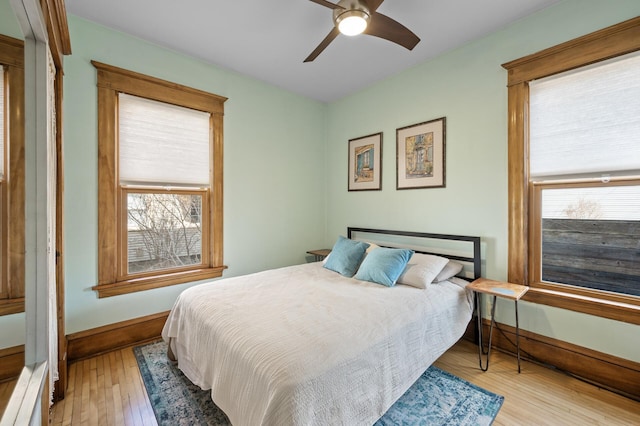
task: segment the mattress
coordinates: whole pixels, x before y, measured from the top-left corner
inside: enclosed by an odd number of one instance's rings
[[[457,279],[431,284],[425,290],[401,285],[389,287],[345,277],[322,267],[321,261],[214,281],[189,288],[178,297],[161,334],[169,342],[178,362],[178,366],[192,382],[205,390],[210,390],[213,401],[224,411],[234,426],[279,425],[371,425],[387,411],[433,362],[462,336],[471,318],[473,306],[471,293],[465,289],[465,281]]]

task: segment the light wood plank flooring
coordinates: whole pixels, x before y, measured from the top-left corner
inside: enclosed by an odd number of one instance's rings
[[[12,393],[14,387],[15,387],[17,380],[11,380],[0,383],[0,419],[4,412]]]
[[[491,354],[489,370],[483,373],[479,368],[477,346],[467,341],[461,341],[439,359],[435,365],[481,387],[498,394],[505,396],[505,401],[493,424],[498,425],[640,425],[640,402],[619,395],[592,385],[555,370],[529,362],[521,361],[521,374],[517,374],[517,361],[514,356],[493,350]]]
[[[437,366],[488,390],[505,396],[505,401],[493,425],[640,425],[640,403],[583,382],[556,371],[523,360],[521,374],[517,373],[516,359],[512,356],[493,350],[489,372],[479,371],[476,345],[462,340],[436,362]],[[131,347],[71,364],[69,370],[69,386],[65,399],[54,406],[50,417],[52,425],[156,425],[155,419]],[[0,397],[9,385],[5,384],[5,389],[0,385]]]

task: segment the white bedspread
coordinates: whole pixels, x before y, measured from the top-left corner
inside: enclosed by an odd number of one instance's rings
[[[161,333],[166,342],[170,340],[180,368],[191,381],[204,389],[211,389],[212,399],[228,416],[235,426],[287,425],[372,425],[399,398],[436,359],[462,336],[471,317],[473,300],[462,283],[443,282],[431,285],[425,290],[399,285],[391,288],[347,278],[323,268],[321,261],[217,281],[192,287],[180,294]]]

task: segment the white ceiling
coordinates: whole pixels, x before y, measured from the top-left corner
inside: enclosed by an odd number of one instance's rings
[[[311,63],[302,62],[328,33],[332,26],[332,10],[307,0],[108,0],[66,0],[67,12],[155,43],[319,101],[331,102],[358,91],[414,65],[502,28],[523,17],[558,2],[558,0],[386,0],[377,10],[403,24],[421,38],[420,43],[411,51],[385,40],[365,35],[350,37],[340,35]]]

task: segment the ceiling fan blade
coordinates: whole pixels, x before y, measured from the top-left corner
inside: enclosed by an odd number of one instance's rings
[[[365,0],[365,2],[367,5],[370,11],[371,12],[375,12],[383,2],[385,0]]]
[[[369,24],[363,33],[388,40],[411,50],[417,45],[420,40],[413,32],[401,24],[385,15],[373,11]]]
[[[339,35],[339,31],[335,26],[316,48],[303,62],[311,62]]]
[[[339,4],[332,3],[328,1],[324,0],[309,0],[317,4],[333,9],[344,9],[344,7],[337,5]]]

